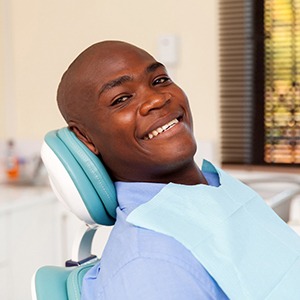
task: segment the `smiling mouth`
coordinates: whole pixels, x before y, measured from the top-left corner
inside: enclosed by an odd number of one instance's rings
[[[176,118],[166,124],[162,126],[157,128],[149,133],[144,137],[144,140],[150,140],[156,137],[160,134],[170,129],[175,126],[175,125],[179,123],[179,120]]]

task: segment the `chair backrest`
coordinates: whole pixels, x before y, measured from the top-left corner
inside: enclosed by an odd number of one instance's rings
[[[115,221],[117,202],[115,188],[111,179],[100,159],[95,155],[67,128],[51,131],[46,136],[41,151],[41,157],[48,173],[51,186],[58,199],[66,205],[70,211],[90,227],[94,229],[85,231],[78,244],[78,251],[79,255],[78,262],[71,261],[71,263],[78,266],[67,267],[45,266],[38,269],[34,275],[32,282],[32,291],[33,299],[42,300],[56,299],[65,300],[80,299],[81,284],[84,274],[99,260],[90,254],[91,245],[95,229],[99,225],[113,225]]]
[[[34,275],[32,282],[33,283],[32,292],[32,300],[51,300],[55,299],[60,300],[71,300],[80,299],[82,282],[84,276],[89,269],[94,266],[97,261],[88,264],[76,267],[69,267],[45,266],[38,269]]]
[[[67,127],[62,129],[49,132],[46,136],[41,152],[41,156],[48,173],[50,182],[53,189],[58,198],[78,217],[86,223],[90,225],[99,224],[106,225],[110,225],[114,224],[117,204],[115,188],[104,166],[98,157],[91,152]]]

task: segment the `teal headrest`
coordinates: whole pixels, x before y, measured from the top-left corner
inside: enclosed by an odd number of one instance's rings
[[[70,210],[87,223],[92,223],[106,225],[112,225],[115,221],[117,202],[115,187],[107,171],[99,158],[94,154],[76,137],[74,133],[67,128],[51,131],[45,137],[45,141],[42,150],[42,158],[48,172],[51,184],[55,192],[60,200],[66,203]],[[85,211],[82,215],[80,207]]]

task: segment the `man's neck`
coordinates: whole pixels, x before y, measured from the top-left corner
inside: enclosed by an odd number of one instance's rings
[[[169,182],[180,184],[190,185],[203,184],[208,184],[207,179],[206,181],[205,177],[200,169],[194,161],[192,161],[192,162],[182,167],[175,170],[171,170],[170,172],[162,174],[161,176],[155,176],[154,180],[152,181],[151,179],[151,182],[165,183],[171,183]]]

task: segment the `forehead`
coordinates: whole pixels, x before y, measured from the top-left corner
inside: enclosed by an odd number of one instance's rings
[[[104,84],[108,80],[114,79],[116,77],[127,74],[133,76],[145,70],[149,65],[150,65],[157,61],[150,55],[146,52],[138,48],[131,46],[127,46],[125,47],[119,47],[111,49],[104,53],[99,53],[99,57],[95,57],[94,63],[92,67],[94,69],[90,75],[97,77],[97,82],[99,85],[99,81]]]
[[[82,53],[73,63],[70,67],[67,75],[64,81],[64,86],[68,93],[69,97],[70,103],[75,104],[79,107],[81,111],[83,105],[93,106],[94,100],[98,99],[99,94],[101,87],[111,81],[124,75],[136,76],[138,74],[142,72],[150,65],[157,61],[149,54],[145,51],[132,45],[119,43],[106,44],[96,45]]]

